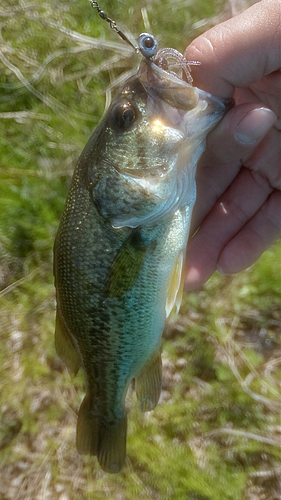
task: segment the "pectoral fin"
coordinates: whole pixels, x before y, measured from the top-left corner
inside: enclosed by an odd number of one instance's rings
[[[110,297],[120,297],[130,289],[134,284],[144,261],[147,250],[150,244],[145,241],[141,236],[141,233],[136,228],[125,241],[121,247],[112,264],[108,277],[108,292]]]
[[[55,345],[56,351],[58,355],[62,360],[70,371],[75,375],[78,371],[80,367],[80,358],[78,352],[71,334],[61,314],[60,309],[58,304],[56,315],[55,338]]]
[[[181,304],[183,292],[184,280],[183,270],[184,266],[184,260],[183,251],[181,251],[178,256],[173,270],[171,275],[167,293],[166,302],[166,317],[169,317],[175,306],[176,308],[176,312],[178,312]]]
[[[161,393],[162,373],[162,369],[161,348],[158,348],[149,359],[139,374],[135,377],[135,389],[139,404],[140,410],[143,412],[152,410],[157,404]]]

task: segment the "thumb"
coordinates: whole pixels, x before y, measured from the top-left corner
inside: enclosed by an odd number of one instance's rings
[[[245,88],[269,74],[279,70],[281,62],[280,41],[280,0],[264,0],[256,3],[241,14],[214,27],[194,40],[185,51],[185,56],[188,61],[200,61],[200,65],[192,67],[192,76],[194,80],[194,85],[217,96],[228,98],[232,96],[234,88]]]

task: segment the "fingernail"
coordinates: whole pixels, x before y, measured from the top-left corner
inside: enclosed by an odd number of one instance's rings
[[[218,265],[217,266],[217,271],[221,274],[228,274],[224,271],[223,267],[222,267]]]
[[[264,135],[268,132],[273,125],[276,120],[276,116],[274,112],[267,108],[257,108],[259,109],[254,109],[245,114],[239,123],[236,129],[235,136],[238,141],[245,144],[252,144],[262,139]]]

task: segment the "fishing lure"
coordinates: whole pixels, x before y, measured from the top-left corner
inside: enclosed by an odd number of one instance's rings
[[[93,0],[90,0],[91,6],[98,11],[99,16],[104,20],[108,22],[110,26],[120,37],[122,39],[134,49],[137,54],[141,53],[148,63],[151,61],[162,69],[167,71],[169,68],[168,60],[172,60],[178,67],[182,69],[186,77],[188,83],[192,84],[193,80],[191,75],[190,66],[193,65],[198,65],[201,63],[197,61],[187,61],[185,57],[180,52],[173,48],[165,48],[158,51],[158,44],[154,35],[147,33],[141,33],[139,36],[139,45],[135,46],[126,35],[125,33],[118,28],[116,22],[107,15],[106,12],[101,9],[97,1]]]

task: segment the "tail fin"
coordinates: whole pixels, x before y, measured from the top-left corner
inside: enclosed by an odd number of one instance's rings
[[[87,394],[84,399],[79,410],[77,425],[76,439],[77,451],[81,454],[97,455],[98,460],[103,470],[110,473],[116,473],[120,471],[124,464],[126,456],[126,444],[127,422],[127,416],[117,421],[108,423],[99,417],[95,417],[90,414],[93,408],[91,395]]]
[[[120,471],[124,464],[126,456],[126,445],[127,423],[127,415],[124,418],[116,422],[108,424],[102,422],[99,428],[99,435],[98,452],[97,454],[99,462],[103,470],[110,473],[116,473]]]

